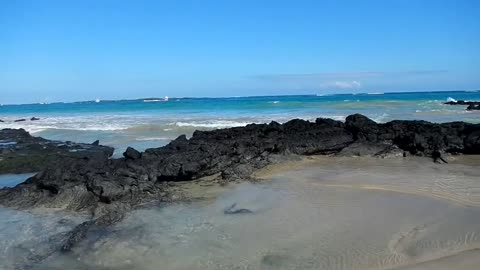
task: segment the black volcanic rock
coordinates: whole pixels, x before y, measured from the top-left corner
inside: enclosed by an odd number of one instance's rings
[[[0,131],[0,173],[16,173],[35,172],[40,171],[51,165],[57,166],[63,164],[64,158],[73,158],[78,159],[103,157],[107,158],[112,155],[114,149],[104,146],[93,146],[88,144],[84,144],[68,142],[51,141],[38,137],[32,137],[29,133],[22,129],[4,129]]]
[[[124,158],[110,159],[111,149],[80,144],[63,145],[30,136],[27,132],[20,130],[3,130],[1,134],[6,138],[15,138],[16,151],[2,150],[2,165],[8,156],[12,154],[16,164],[3,165],[2,171],[26,171],[25,167],[34,166],[29,171],[40,169],[46,164],[37,165],[40,159],[53,159],[47,169],[14,188],[3,190],[0,194],[0,203],[8,206],[51,205],[61,204],[73,209],[95,208],[100,204],[109,204],[119,202],[134,205],[144,199],[157,196],[157,184],[167,181],[187,181],[217,174],[224,180],[246,179],[256,170],[291,155],[308,155],[331,154],[385,156],[391,153],[401,156],[404,151],[410,154],[432,157],[438,153],[457,153],[476,154],[480,153],[480,125],[460,122],[438,124],[421,121],[393,121],[383,124],[378,124],[364,116],[356,114],[350,116],[343,122],[320,118],[313,122],[297,119],[281,124],[274,122],[267,124],[251,124],[244,127],[239,127],[209,131],[196,131],[189,140],[183,135],[163,147],[148,149],[142,153],[130,147],[124,152]],[[26,153],[36,158],[26,158]]]
[[[467,110],[480,110],[480,101],[469,101],[460,100],[456,101],[449,101],[444,103],[444,104],[449,105],[468,105]]]
[[[123,156],[127,159],[136,160],[136,159],[140,159],[141,155],[141,153],[135,149],[131,147],[128,147],[124,153],[123,152]]]
[[[27,120],[25,119],[16,119],[18,120],[14,120],[14,122],[23,122]]]
[[[31,121],[35,121],[40,120],[40,118],[34,117],[30,118]]]
[[[402,156],[406,153],[439,159],[443,153],[451,153],[480,154],[480,125],[461,122],[438,124],[422,121],[395,121],[379,124],[362,115],[357,114],[347,117],[345,123],[338,121],[320,118],[313,122],[295,119],[285,123],[255,124],[239,127],[209,131],[195,131],[190,140],[183,135],[163,147],[148,149],[142,153],[130,147],[124,152],[124,158],[112,159],[106,153],[84,157],[64,155],[55,164],[51,163],[46,169],[16,187],[0,189],[0,205],[22,209],[40,206],[49,207],[60,207],[73,211],[89,211],[93,218],[71,232],[63,244],[62,250],[68,250],[92,228],[101,225],[107,225],[120,219],[126,211],[146,202],[169,200],[166,182],[173,181],[188,181],[207,176],[217,175],[222,181],[248,179],[255,170],[295,155],[323,155],[328,154],[386,156]],[[30,135],[16,131],[18,135],[30,139]]]
[[[480,105],[480,101],[469,101],[460,100],[456,101],[449,101],[444,103],[444,104],[449,105]]]
[[[467,108],[467,110],[480,110],[480,103],[478,104],[470,104]]]

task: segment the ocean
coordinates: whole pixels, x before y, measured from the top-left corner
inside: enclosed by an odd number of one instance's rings
[[[204,130],[246,125],[250,123],[267,123],[271,121],[284,122],[294,118],[312,120],[321,117],[343,120],[350,114],[361,113],[378,122],[385,122],[396,119],[415,120],[425,120],[434,122],[465,121],[475,123],[480,123],[480,111],[466,111],[464,106],[452,106],[442,104],[450,98],[461,100],[480,100],[480,91],[450,91],[444,92],[367,93],[356,94],[274,96],[235,97],[219,98],[171,98],[167,100],[156,98],[129,100],[99,100],[69,103],[6,105],[0,106],[0,117],[4,122],[0,122],[0,128],[23,128],[37,136],[58,140],[66,140],[89,143],[99,139],[102,144],[116,147],[115,156],[120,156],[127,146],[132,146],[139,150],[164,145],[181,134],[189,136],[197,129]],[[28,118],[25,122],[12,122],[21,118]],[[32,117],[39,117],[39,121],[28,121]]]

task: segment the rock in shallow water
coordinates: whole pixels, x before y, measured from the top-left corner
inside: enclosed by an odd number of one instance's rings
[[[158,198],[158,192],[163,190],[159,184],[168,181],[186,181],[217,174],[224,180],[246,179],[256,170],[291,155],[340,154],[345,155],[400,156],[405,152],[415,155],[423,155],[438,158],[439,153],[464,153],[473,154],[480,153],[480,125],[460,122],[437,124],[421,121],[394,121],[383,124],[378,124],[364,116],[359,114],[350,116],[343,122],[320,118],[313,122],[296,119],[285,123],[255,124],[240,127],[210,131],[196,131],[190,139],[180,136],[164,147],[148,149],[142,153],[130,147],[124,153],[124,158],[110,160],[111,148],[88,145],[64,145],[31,136],[23,130],[4,130],[0,133],[3,138],[15,139],[17,145],[14,151],[21,169],[37,164],[39,156],[55,159],[47,169],[17,187],[4,190],[0,193],[0,203],[8,206],[19,207],[30,207],[34,205],[44,205],[55,207],[61,205],[74,210],[96,208],[100,205],[116,202],[131,205]],[[22,163],[25,159],[19,158],[23,148],[23,153],[36,154],[37,160]],[[4,157],[10,153],[8,149],[1,152]],[[73,149],[84,150],[72,154]],[[11,164],[9,168],[17,164]]]
[[[480,104],[476,104],[476,105],[474,104],[472,104],[468,106],[467,109],[468,110],[480,110]]]
[[[209,131],[196,131],[189,140],[183,135],[163,147],[148,149],[142,153],[129,147],[124,154],[124,158],[112,159],[102,150],[100,154],[89,156],[64,155],[55,164],[51,163],[45,170],[16,187],[0,190],[0,204],[18,208],[28,208],[40,206],[65,208],[74,211],[90,211],[97,221],[87,222],[69,236],[64,245],[69,249],[86,234],[91,226],[108,225],[122,218],[124,212],[143,203],[155,200],[167,200],[168,188],[164,183],[170,181],[187,181],[217,174],[224,180],[233,180],[246,179],[256,170],[293,155],[346,154],[350,155],[397,156],[404,152],[414,155],[421,155],[438,157],[438,153],[457,153],[480,154],[480,125],[460,122],[437,124],[421,121],[393,121],[383,124],[378,124],[362,115],[357,114],[347,117],[345,123],[329,119],[320,118],[313,122],[297,119],[281,124],[274,122],[267,124],[251,124],[244,127],[239,127]],[[31,136],[24,131],[20,135],[31,140]]]
[[[32,136],[23,129],[4,129],[0,131],[0,174],[11,173],[18,173],[35,172],[40,171],[51,165],[55,167],[60,166],[65,158],[73,158],[77,159],[88,158],[92,159],[105,157],[106,158],[110,157],[113,152],[113,148],[105,146],[66,142],[52,141],[37,137]]]
[[[228,207],[224,210],[224,214],[253,214],[254,212],[252,210],[244,208],[239,208],[235,207],[238,205],[235,203]]]

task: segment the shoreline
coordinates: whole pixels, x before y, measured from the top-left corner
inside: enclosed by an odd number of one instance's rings
[[[434,164],[428,159],[423,157],[411,157],[396,159],[387,159],[368,157],[326,157],[310,156],[277,164],[269,165],[259,172],[256,178],[250,181],[234,181],[223,184],[211,177],[190,181],[168,183],[172,195],[178,195],[177,199],[169,203],[146,205],[140,206],[129,213],[126,220],[112,226],[113,231],[119,231],[121,235],[129,232],[130,225],[136,230],[142,231],[143,226],[161,226],[153,234],[164,233],[169,235],[168,226],[155,223],[168,217],[172,218],[179,215],[186,215],[186,220],[190,220],[190,214],[195,212],[200,224],[215,224],[230,220],[235,221],[223,229],[227,229],[239,222],[238,227],[241,228],[243,222],[247,222],[251,219],[253,224],[264,224],[260,232],[267,233],[264,222],[274,213],[283,213],[283,218],[279,216],[278,221],[289,217],[292,211],[289,207],[296,209],[297,202],[294,198],[282,196],[270,202],[271,192],[291,192],[300,198],[304,198],[303,189],[307,189],[314,197],[306,196],[312,199],[317,198],[317,190],[322,192],[318,194],[320,201],[316,203],[320,212],[325,208],[338,213],[337,217],[342,217],[336,227],[350,222],[348,218],[352,213],[348,212],[344,213],[342,209],[362,209],[370,204],[361,207],[363,201],[358,201],[358,196],[367,202],[371,200],[375,201],[381,198],[394,199],[388,204],[383,206],[380,202],[378,207],[392,207],[400,203],[406,203],[407,209],[411,207],[425,207],[431,204],[441,211],[447,206],[462,209],[479,209],[478,205],[471,208],[456,204],[449,200],[433,198],[425,194],[417,194],[401,193],[389,194],[385,191],[338,189],[334,187],[323,187],[323,183],[329,179],[333,181],[351,181],[350,175],[357,176],[356,182],[363,183],[383,179],[384,174],[388,173],[399,180],[405,171],[405,178],[415,174],[420,178],[413,183],[424,186],[419,180],[429,176],[427,183],[434,183],[434,178],[445,177],[444,171],[456,172],[459,176],[463,171],[458,166],[469,166],[475,168],[476,162],[480,156],[459,156],[457,160],[446,165]],[[400,269],[420,269],[425,270],[424,265],[433,265],[437,267],[431,269],[453,269],[451,268],[441,268],[436,265],[442,263],[447,264],[458,257],[463,262],[476,259],[475,254],[471,255],[469,250],[476,247],[480,244],[477,240],[471,242],[467,233],[465,240],[466,246],[456,246],[451,250],[446,247],[433,249],[431,253],[420,253],[418,257],[406,258],[394,267],[384,267],[359,269],[393,270]],[[416,233],[416,226],[423,226],[425,221],[419,220],[418,225],[414,223],[398,231],[390,237],[396,244],[392,244],[395,250],[407,252],[410,245],[423,247],[422,242],[422,237],[412,237],[410,230]],[[100,243],[109,242],[109,249],[96,251],[103,255],[89,259],[94,253],[85,257],[81,257],[83,261],[105,256],[107,262],[115,257],[115,249],[111,251],[119,240],[121,244],[128,240],[123,238],[116,240],[115,235],[106,234],[101,238]],[[238,203],[238,207],[253,210],[253,214],[224,215],[224,207],[228,207],[231,203]],[[282,257],[284,255],[271,255],[275,260],[288,265],[289,261],[303,255],[299,254]],[[90,254],[89,250],[84,250],[85,246],[81,245],[70,251],[79,256],[85,253]],[[111,261],[105,268],[121,268],[122,263]],[[305,215],[315,215],[314,208],[303,209]],[[187,232],[177,232],[183,237],[187,237],[186,233],[190,231],[189,226],[181,223],[177,226],[186,226]],[[135,234],[128,238],[134,244],[137,240]],[[369,217],[362,218],[362,214],[354,219],[358,222]],[[297,232],[301,240],[304,234],[300,228]],[[330,223],[320,217],[323,222],[313,226],[325,226],[321,223]],[[436,230],[435,226],[431,229],[427,223],[427,232]],[[139,225],[134,221],[141,217],[143,221]],[[358,225],[361,235],[363,225],[364,221]],[[369,177],[371,173],[378,176],[376,180]],[[472,270],[476,268],[464,268],[458,267],[459,270]],[[257,200],[255,196],[263,197],[264,202]],[[355,256],[346,250],[346,256]],[[173,216],[162,217],[166,212]],[[137,257],[126,253],[127,258]],[[455,185],[453,191],[462,187]],[[274,232],[279,229],[272,224]],[[457,241],[456,236],[452,236],[452,241]],[[349,228],[357,228],[353,223]],[[363,171],[369,174],[358,174]],[[199,229],[192,227],[193,232]],[[339,173],[331,174],[332,170]],[[393,180],[385,178],[386,182]],[[478,168],[475,172],[480,175]],[[185,221],[180,217],[179,222]],[[338,167],[331,167],[334,163]],[[210,235],[206,238],[212,240]],[[127,231],[122,233],[122,228]],[[132,262],[133,267],[137,262]],[[167,239],[165,244],[169,246]],[[382,258],[380,253],[378,259]]]
[[[329,119],[319,118],[314,122],[296,119],[284,123],[252,124],[246,126],[208,131],[195,131],[191,138],[182,135],[165,146],[140,152],[129,146],[120,159],[110,158],[112,150],[108,148],[98,154],[82,157],[67,155],[61,156],[56,163],[50,163],[39,173],[15,187],[0,189],[0,205],[16,209],[50,208],[82,213],[90,213],[91,219],[79,224],[53,244],[53,249],[68,252],[85,239],[88,234],[121,222],[129,212],[152,203],[172,202],[193,199],[195,194],[199,194],[198,199],[215,198],[216,191],[226,190],[221,185],[233,182],[240,182],[266,177],[273,172],[278,174],[287,169],[290,173],[303,163],[315,165],[315,159],[333,160],[351,157],[371,157],[377,162],[382,159],[386,162],[413,158],[421,156],[430,158],[428,164],[448,162],[447,154],[480,154],[480,125],[461,122],[437,124],[421,121],[393,121],[385,123],[377,123],[362,115],[349,115],[345,122]],[[325,183],[324,188],[343,188],[387,191],[396,187],[370,185],[360,186],[356,183]],[[470,197],[457,197],[442,193],[442,186],[430,193],[435,196],[467,204]],[[400,193],[415,194],[416,190],[409,190],[407,185]],[[93,145],[81,146],[95,149],[100,147],[96,141]],[[435,166],[456,166],[453,162],[449,164]],[[35,141],[39,138],[23,136]],[[41,139],[42,144],[47,140]]]
[[[264,210],[255,209],[255,204],[249,204],[230,197],[235,190],[244,188],[246,184],[263,190],[265,186],[276,185],[298,185],[322,190],[336,194],[338,187],[329,187],[324,184],[325,179],[316,177],[309,172],[316,172],[335,163],[346,172],[350,171],[356,175],[359,167],[364,171],[374,172],[378,170],[395,171],[395,167],[404,170],[421,168],[424,164],[431,165],[432,161],[424,157],[410,157],[398,159],[386,159],[371,157],[342,157],[308,156],[275,164],[269,165],[258,171],[250,182],[236,181],[223,183],[216,181],[214,177],[207,177],[193,181],[175,182],[168,183],[170,196],[176,196],[172,201],[161,204],[150,204],[140,205],[128,215],[131,219],[145,211],[161,211],[164,207],[169,208],[183,205],[187,209],[192,207],[196,209],[200,207],[215,208],[220,211],[218,204],[225,206],[232,202],[240,202],[239,206],[254,210],[256,215],[264,215]],[[475,261],[478,250],[471,254],[471,249],[476,247],[469,247],[463,251],[443,251],[439,254],[435,253],[417,261],[392,267],[372,268],[379,270],[409,270],[420,269],[425,270],[431,268],[422,268],[426,266],[433,265],[431,269],[453,269],[446,267],[442,268],[437,266],[452,262],[451,266],[456,266],[459,260],[465,264],[469,261]],[[454,168],[447,168],[447,166],[463,165],[474,166],[480,158],[480,156],[460,156],[455,160],[444,166],[440,164],[433,166],[445,170],[459,170]],[[415,194],[396,190],[395,194],[402,196],[411,195],[422,200],[444,202],[448,205],[457,205],[451,200],[432,197],[425,193]],[[26,211],[40,217],[46,215],[59,215],[64,216],[67,212],[63,209],[42,208]],[[392,191],[371,190],[357,190],[371,197],[376,193],[380,194]],[[72,218],[89,218],[83,215],[72,213]],[[472,270],[476,268],[456,267],[460,270]],[[116,225],[112,225],[115,231],[120,229]],[[80,249],[70,252],[87,252]],[[478,209],[478,203],[471,206]],[[361,175],[360,178],[365,180],[369,179]],[[466,204],[458,204],[461,208]],[[106,234],[107,239],[113,237]],[[436,174],[442,175],[441,171]],[[356,181],[363,183],[360,179]],[[427,166],[430,172],[431,167]],[[146,225],[151,223],[146,221]],[[327,171],[326,176],[330,175]],[[67,219],[70,214],[65,216]],[[340,179],[344,176],[340,175]]]

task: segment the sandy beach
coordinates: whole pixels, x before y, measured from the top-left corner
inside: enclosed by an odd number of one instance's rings
[[[67,265],[72,269],[156,269],[160,266],[164,269],[343,269],[371,270],[402,269],[447,269],[474,270],[479,263],[480,233],[480,181],[479,156],[461,156],[450,159],[450,164],[436,164],[425,158],[390,159],[339,157],[307,157],[297,161],[270,166],[256,173],[258,180],[253,182],[231,183],[223,187],[209,180],[175,184],[179,192],[187,193],[192,200],[133,211],[120,223],[98,235],[91,235],[70,253],[53,255],[39,265],[37,269],[62,269]],[[27,241],[20,243],[2,234],[5,260],[1,266],[8,269],[29,252],[19,252],[18,246],[35,246]],[[224,210],[235,203],[237,208],[249,209],[254,213],[225,215]],[[57,225],[50,223],[42,233],[54,232]],[[25,230],[13,231],[9,235],[23,235]],[[32,226],[38,226],[38,221],[30,220]]]

